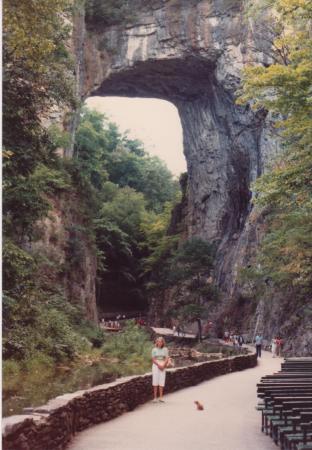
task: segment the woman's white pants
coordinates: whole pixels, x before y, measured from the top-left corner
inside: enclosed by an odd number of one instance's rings
[[[164,370],[160,370],[156,364],[153,364],[152,367],[152,385],[155,386],[159,386],[164,387],[165,385],[166,372],[164,368]]]

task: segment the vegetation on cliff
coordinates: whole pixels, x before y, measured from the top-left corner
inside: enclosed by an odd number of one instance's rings
[[[105,289],[105,297],[123,297],[129,302],[142,298],[145,283],[143,261],[149,254],[148,226],[174,204],[179,196],[179,186],[161,160],[147,155],[141,143],[124,135],[102,115],[83,109],[76,139],[74,158],[70,161],[59,158],[57,149],[68,145],[68,136],[55,126],[48,127],[52,116],[60,116],[78,106],[74,93],[73,62],[68,49],[74,3],[69,0],[26,2],[4,2],[4,103],[3,114],[4,136],[4,204],[3,211],[4,235],[3,258],[4,262],[3,335],[3,351],[6,367],[13,367],[15,361],[30,367],[38,361],[46,366],[74,358],[104,344],[104,334],[93,324],[87,321],[83,307],[75,297],[71,299],[64,283],[74,273],[78,276],[86,255],[86,246],[99,256],[99,303],[101,303],[101,289]],[[65,258],[64,262],[45,251],[44,245],[36,245],[43,239],[44,228],[42,224],[55,204],[65,202],[68,217],[61,243]],[[60,236],[51,234],[50,241],[58,241]]]
[[[161,221],[163,216],[169,212],[179,197],[179,186],[163,162],[156,157],[151,157],[145,152],[141,142],[133,140],[120,133],[116,125],[108,122],[104,115],[84,109],[81,115],[81,120],[77,133],[74,158],[74,163],[85,188],[90,193],[88,197],[93,199],[93,207],[90,213],[93,221],[93,230],[101,264],[98,274],[98,304],[100,308],[103,301],[107,303],[115,304],[116,308],[126,307],[127,303],[140,308],[144,307],[144,287],[146,280],[144,273],[144,260],[152,251],[149,237],[155,222]],[[166,235],[166,228],[162,227],[162,235]]]
[[[41,257],[30,250],[31,244],[36,238],[38,220],[46,216],[49,209],[47,193],[56,193],[68,186],[68,177],[60,169],[60,164],[56,154],[56,146],[48,131],[43,124],[52,106],[72,108],[75,103],[73,92],[72,62],[66,47],[66,42],[70,34],[70,29],[66,24],[66,18],[70,17],[70,2],[66,0],[32,2],[22,1],[4,1],[3,130],[3,158],[4,186],[3,223],[4,238],[3,253],[4,271],[3,326],[4,334],[3,343],[4,357],[26,358],[35,352],[42,352],[57,359],[74,353],[78,345],[82,343],[69,320],[71,313],[64,305],[59,294],[55,289],[48,296],[43,283],[38,278],[38,270],[42,262]]]
[[[267,229],[259,251],[257,264],[246,271],[245,276],[253,279],[258,284],[264,283],[281,290],[286,298],[292,297],[292,303],[301,303],[306,306],[303,313],[308,314],[307,301],[311,296],[312,278],[312,145],[312,106],[311,101],[312,79],[312,46],[311,29],[312,9],[311,2],[303,0],[279,0],[272,2],[260,2],[256,12],[263,14],[264,8],[273,8],[277,12],[264,20],[275,33],[272,49],[272,64],[267,67],[257,65],[248,67],[244,71],[243,85],[239,102],[252,101],[253,108],[264,108],[272,112],[277,120],[276,126],[280,131],[284,149],[280,157],[274,163],[272,170],[258,179],[254,187],[257,194],[256,202],[263,210],[266,216]]]

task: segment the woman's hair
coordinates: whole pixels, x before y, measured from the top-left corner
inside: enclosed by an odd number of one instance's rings
[[[156,346],[158,342],[161,342],[162,344],[161,348],[162,346],[162,349],[165,345],[165,341],[163,337],[157,337],[155,341]]]

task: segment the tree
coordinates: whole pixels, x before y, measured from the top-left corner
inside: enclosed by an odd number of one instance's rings
[[[46,217],[50,208],[49,197],[57,195],[60,191],[73,189],[72,179],[56,153],[55,130],[51,134],[44,124],[50,116],[52,106],[62,110],[76,106],[74,91],[73,62],[68,50],[68,41],[72,29],[66,24],[71,23],[73,0],[4,0],[3,11],[4,44],[3,49],[3,151],[4,197],[3,212],[4,234],[4,299],[3,306],[4,320],[3,353],[5,358],[26,359],[42,352],[56,359],[74,355],[80,344],[85,345],[75,331],[69,303],[63,294],[61,284],[48,284],[42,273],[49,263],[49,276],[55,269],[52,261],[46,262],[44,255],[34,250],[32,243],[38,238],[37,227],[39,221]],[[56,308],[56,292],[59,300]]]
[[[141,230],[141,224],[143,216],[147,213],[145,206],[146,204],[143,194],[139,193],[128,187],[123,188],[117,188],[113,197],[110,201],[104,203],[95,221],[97,240],[97,247],[103,256],[104,267],[104,271],[99,272],[99,304],[101,304],[102,298],[101,292],[104,291],[104,298],[114,298],[115,303],[124,303],[126,298],[129,303],[136,304],[143,299],[142,284],[142,253],[141,246],[145,239],[144,233]]]
[[[143,193],[147,202],[147,208],[161,213],[165,203],[174,199],[179,191],[179,186],[166,166],[159,158],[149,156],[145,151],[142,143],[138,140],[129,139],[127,134],[122,134],[116,125],[108,121],[105,115],[83,108],[81,115],[81,120],[77,131],[75,149],[75,158],[84,176],[89,179],[100,193],[102,186],[107,180],[121,187],[129,186],[138,192]]]
[[[57,105],[72,105],[74,101],[72,85],[72,65],[66,46],[70,31],[64,20],[70,13],[68,9],[71,3],[69,0],[44,1],[5,0],[4,4],[3,91],[3,130],[4,162],[4,234],[18,237],[19,240],[32,235],[33,228],[30,224],[47,213],[47,202],[43,199],[40,191],[31,177],[38,164],[54,165],[56,158],[55,147],[42,123],[47,116],[51,107]]]
[[[52,2],[45,0],[39,2],[22,0],[4,1],[4,30],[3,103],[3,110],[4,146],[12,152],[11,162],[16,164],[12,167],[24,172],[33,167],[38,157],[43,155],[39,144],[44,143],[44,131],[42,127],[42,119],[47,116],[50,107],[56,104],[71,104],[74,100],[72,85],[72,64],[66,46],[66,41],[69,37],[70,30],[63,19],[70,14],[68,9],[71,4],[70,0],[57,0]]]
[[[168,235],[167,232],[170,224],[172,212],[180,197],[178,195],[175,201],[166,203],[162,212],[158,214],[153,212],[143,215],[143,219],[141,227],[146,237],[145,244],[147,254],[143,260],[144,273],[146,277],[149,280],[147,284],[148,289],[156,288],[161,289],[167,285],[166,274],[169,269],[169,261],[173,254],[177,249],[180,238],[180,235]]]
[[[172,175],[166,166],[164,162],[157,157],[152,157],[146,154],[142,155],[138,154],[138,148],[133,146],[134,141],[130,141],[130,145],[128,139],[123,139],[115,149],[108,160],[107,169],[110,175],[110,180],[122,187],[128,186],[144,194],[147,201],[147,207],[157,212],[161,212],[165,203],[173,200],[179,190],[178,182],[174,180]]]
[[[74,157],[77,162],[82,175],[87,178],[94,187],[99,191],[102,189],[103,185],[108,179],[108,174],[105,166],[108,153],[109,137],[108,133],[104,129],[104,121],[107,120],[104,115],[84,108],[82,111],[80,124],[77,130],[75,140]]]
[[[312,261],[312,230],[311,226],[312,212],[311,204],[312,192],[312,160],[311,156],[312,144],[312,104],[311,100],[312,80],[312,42],[310,26],[312,17],[312,9],[311,2],[304,0],[278,0],[268,5],[276,10],[274,16],[283,33],[274,42],[276,57],[270,67],[252,66],[245,69],[243,76],[243,83],[239,103],[251,101],[254,108],[265,108],[275,114],[279,119],[277,125],[283,137],[284,153],[277,160],[271,172],[264,174],[255,184],[254,189],[257,193],[257,203],[267,211],[267,221],[268,229],[261,246],[258,259],[260,264],[262,277],[273,279],[275,283],[285,289],[296,289],[297,296],[306,296],[311,293],[312,279],[311,265]],[[267,7],[267,2],[261,2],[262,7]]]
[[[170,269],[168,276],[171,283],[186,283],[193,299],[193,303],[189,303],[182,308],[180,312],[183,318],[187,318],[192,321],[196,321],[198,325],[198,337],[201,342],[202,336],[201,318],[205,311],[203,304],[203,300],[212,300],[215,296],[215,291],[211,284],[207,283],[207,279],[210,275],[213,268],[215,250],[213,245],[198,237],[192,237],[181,245],[172,258],[170,264]]]

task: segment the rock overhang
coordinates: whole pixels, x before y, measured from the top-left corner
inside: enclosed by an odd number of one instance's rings
[[[179,58],[150,60],[135,63],[132,67],[121,70],[112,72],[102,83],[100,87],[93,91],[91,95],[106,96],[145,97],[152,97],[167,100],[173,103],[176,101],[191,101],[204,96],[209,97],[211,90],[211,84],[215,82],[214,77],[214,73],[215,65],[209,61],[193,55],[190,55],[184,58]]]

